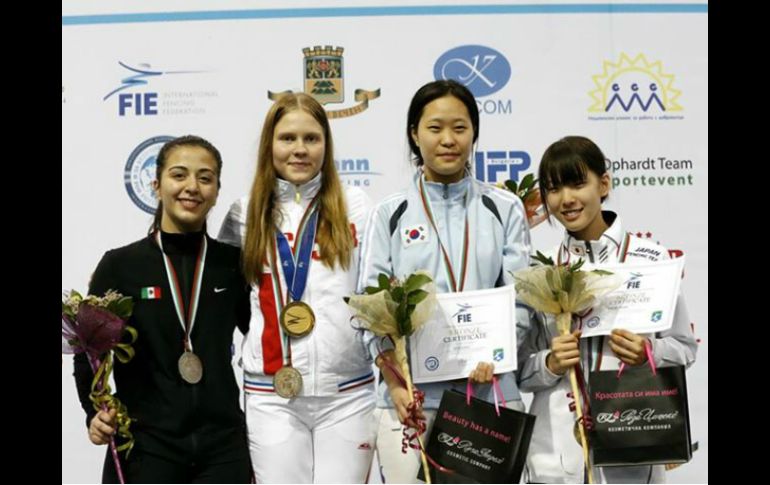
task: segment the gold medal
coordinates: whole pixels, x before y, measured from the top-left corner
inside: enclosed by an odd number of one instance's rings
[[[282,311],[279,318],[280,323],[286,334],[296,338],[305,336],[311,332],[314,326],[315,318],[313,311],[306,303],[299,301],[293,301],[285,306]]]
[[[203,371],[202,367],[202,363],[199,357],[191,351],[185,351],[178,360],[178,369],[181,376],[185,381],[191,384],[196,384],[201,380]]]
[[[280,396],[284,398],[290,399],[295,397],[299,394],[302,387],[302,377],[298,370],[292,367],[284,366],[275,373],[273,381],[276,393]]]

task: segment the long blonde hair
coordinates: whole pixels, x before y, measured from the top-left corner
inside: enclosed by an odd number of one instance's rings
[[[275,102],[266,115],[261,134],[257,168],[250,192],[245,240],[243,248],[243,269],[248,282],[259,284],[265,262],[269,260],[268,255],[274,250],[275,232],[279,222],[280,213],[275,203],[275,193],[277,185],[277,176],[273,163],[273,140],[275,128],[284,115],[295,110],[301,110],[311,115],[323,128],[325,143],[325,150],[322,168],[322,180],[319,196],[319,215],[316,239],[320,249],[320,257],[323,264],[332,269],[337,263],[344,269],[349,269],[354,243],[347,214],[342,188],[333,159],[333,144],[328,118],[322,106],[311,96],[301,93],[292,93],[285,95]]]

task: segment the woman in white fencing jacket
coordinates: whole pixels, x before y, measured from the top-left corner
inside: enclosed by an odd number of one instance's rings
[[[276,102],[267,113],[261,136],[258,164],[250,195],[233,204],[220,231],[220,239],[242,246],[245,276],[253,284],[251,329],[243,344],[244,385],[250,449],[256,480],[260,483],[361,483],[366,480],[374,451],[374,378],[370,360],[359,333],[351,326],[350,313],[343,298],[355,292],[358,258],[358,239],[371,204],[361,189],[341,185],[334,163],[332,139],[328,119],[322,105],[306,94],[288,94]]]
[[[546,483],[581,483],[584,479],[583,451],[573,434],[575,416],[571,409],[572,397],[568,369],[579,365],[587,387],[588,376],[592,371],[618,369],[622,361],[627,365],[648,365],[645,340],[649,342],[655,366],[690,365],[695,361],[696,345],[683,297],[679,296],[672,328],[653,335],[640,335],[627,330],[615,329],[609,337],[600,336],[579,339],[583,321],[577,315],[573,320],[573,333],[562,336],[557,331],[554,317],[538,315],[519,353],[519,385],[522,390],[535,393],[530,412],[537,416],[528,455],[528,481]],[[661,260],[670,257],[664,247],[625,232],[618,215],[609,211],[602,211],[602,203],[609,193],[610,181],[603,153],[590,139],[577,136],[568,136],[554,143],[546,150],[539,168],[539,182],[548,213],[556,218],[565,228],[564,241],[550,254],[556,263],[571,263],[582,257],[588,269],[592,264]],[[659,483],[664,481],[664,465],[640,466],[594,467],[593,474],[595,481],[609,483]]]

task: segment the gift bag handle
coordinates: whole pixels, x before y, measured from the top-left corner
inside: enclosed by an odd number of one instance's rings
[[[493,394],[494,400],[495,410],[498,417],[500,416],[500,413],[498,401],[498,395],[499,393],[499,398],[502,403],[503,407],[507,407],[506,401],[499,385],[498,379],[493,374],[492,381]],[[469,379],[468,377],[466,385],[466,403],[469,407],[473,396],[473,388],[470,377]]]
[[[648,363],[651,369],[652,375],[657,375],[657,372],[652,351],[651,346],[649,339],[645,339],[645,350],[647,358]],[[626,366],[625,362],[621,362],[617,375],[619,379]]]

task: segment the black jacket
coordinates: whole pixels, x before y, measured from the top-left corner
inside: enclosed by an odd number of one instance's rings
[[[247,331],[250,313],[249,286],[240,272],[239,249],[209,238],[197,314],[191,335],[193,349],[203,363],[203,378],[198,384],[190,385],[180,378],[177,363],[183,351],[184,331],[175,311],[161,253],[154,237],[150,236],[127,246],[109,251],[102,258],[92,278],[88,293],[101,295],[111,288],[134,299],[134,310],[129,322],[138,332],[133,359],[128,364],[114,363],[115,394],[127,407],[129,416],[136,420],[130,425],[136,440],[135,447],[177,461],[226,462],[248,453],[245,435],[245,420],[239,405],[239,391],[232,368],[233,332],[237,325],[243,334]],[[194,269],[202,234],[163,234],[163,248],[170,257],[178,276],[186,308],[188,308]],[[90,420],[96,413],[88,397],[93,374],[84,353],[75,356],[75,376],[81,403]],[[141,299],[142,287],[160,287],[160,299]]]

